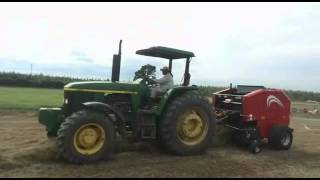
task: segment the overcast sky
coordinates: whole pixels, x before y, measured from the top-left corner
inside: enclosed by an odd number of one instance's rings
[[[142,65],[149,63],[158,66],[157,71],[168,62],[160,59],[143,57],[135,54],[135,50],[156,46],[166,46],[195,52],[196,57],[191,61],[191,80],[193,84],[205,85],[226,86],[230,83],[239,84],[264,85],[268,87],[301,90],[320,91],[320,3],[237,3],[228,3],[0,3],[0,71],[30,72],[30,64],[33,64],[33,73],[101,78],[110,77],[112,58],[112,54],[117,53],[118,41],[123,39],[123,58],[120,78],[124,81],[132,80],[135,71]],[[175,83],[180,83],[184,71],[183,61],[179,60],[173,64]]]

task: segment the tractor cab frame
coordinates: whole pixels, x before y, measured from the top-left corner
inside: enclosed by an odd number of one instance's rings
[[[146,49],[144,49],[136,51],[136,54],[141,55],[155,57],[167,59],[169,60],[169,71],[172,72],[172,62],[173,60],[182,59],[186,59],[185,66],[184,76],[184,80],[182,86],[188,86],[190,82],[190,76],[189,67],[191,60],[192,57],[195,57],[194,53],[192,52],[182,50],[171,48],[160,46],[155,46],[157,47],[153,47]]]

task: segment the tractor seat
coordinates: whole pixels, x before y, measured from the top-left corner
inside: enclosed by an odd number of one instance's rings
[[[160,101],[163,96],[169,89],[167,91],[157,92],[156,95],[155,99],[158,103]]]
[[[157,92],[156,94],[155,101],[159,102],[164,94],[167,92],[165,91],[163,92]]]
[[[158,92],[156,93],[156,97],[161,97],[167,92],[165,91],[161,91],[163,92]]]
[[[167,91],[159,92],[157,92],[155,97],[152,102],[153,105],[151,106],[155,107],[158,103],[159,104],[163,96],[168,90]]]

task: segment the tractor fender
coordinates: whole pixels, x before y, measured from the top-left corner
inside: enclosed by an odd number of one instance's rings
[[[94,111],[105,112],[110,112],[110,111],[115,114],[116,118],[116,122],[115,122],[117,127],[118,127],[120,135],[124,136],[122,137],[127,137],[127,134],[125,128],[125,120],[124,116],[121,112],[117,110],[112,106],[108,104],[100,102],[87,102],[81,104],[86,108]],[[107,115],[109,116],[108,113]]]
[[[187,93],[197,93],[198,88],[196,86],[192,86],[186,87],[182,86],[184,87],[178,87],[168,90],[162,98],[160,102],[160,104],[157,110],[157,115],[161,115],[162,113],[165,109],[168,103],[172,100],[179,96],[183,95]]]

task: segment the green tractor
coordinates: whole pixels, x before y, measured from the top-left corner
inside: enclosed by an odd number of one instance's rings
[[[136,142],[146,140],[152,140],[157,141],[167,150],[177,155],[194,155],[203,153],[212,141],[213,133],[215,125],[215,116],[211,107],[207,99],[199,95],[197,86],[189,86],[190,79],[189,66],[193,53],[176,49],[158,46],[136,51],[136,54],[161,58],[168,59],[170,72],[172,68],[172,61],[178,59],[186,59],[184,78],[182,85],[177,85],[173,88],[158,96],[154,106],[149,109],[145,108],[150,96],[150,87],[154,84],[149,84],[147,79],[150,78],[148,73],[141,77],[142,80],[138,83],[123,83],[119,82],[120,67],[121,61],[121,40],[119,46],[119,53],[113,56],[112,74],[111,81],[100,81],[76,82],[65,85],[64,90],[64,102],[62,106],[58,108],[40,108],[39,113],[39,122],[46,127],[48,137],[52,137],[56,138],[58,151],[59,156],[68,161],[74,163],[90,163],[110,157],[114,151],[117,136],[129,140]]]

